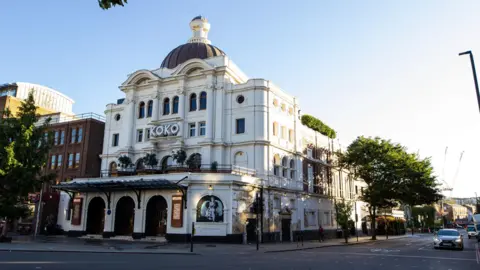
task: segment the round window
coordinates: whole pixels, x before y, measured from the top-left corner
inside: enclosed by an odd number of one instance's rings
[[[116,114],[114,118],[116,121],[119,121],[121,117],[120,114]]]
[[[238,97],[237,95],[237,101],[240,105],[241,104],[245,101],[245,99],[243,95],[239,95]]]

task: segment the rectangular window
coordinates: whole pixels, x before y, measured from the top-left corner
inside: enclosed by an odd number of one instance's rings
[[[78,168],[80,163],[80,153],[76,153],[75,158],[75,168]]]
[[[62,161],[63,157],[61,154],[57,156],[57,168],[61,168],[62,166]]]
[[[359,195],[358,194],[358,186],[355,186],[355,194]]]
[[[236,119],[236,134],[241,134],[245,133],[245,118],[239,118],[241,119]]]
[[[56,163],[56,157],[54,154],[52,157],[51,155],[51,160],[50,169],[55,169]]]
[[[286,139],[286,128],[287,127],[283,126],[281,128],[281,137],[282,139]]]
[[[199,122],[199,135],[201,136],[205,136],[206,134],[206,122]]]
[[[150,131],[149,127],[148,129],[147,127],[145,130],[146,137],[145,135],[145,141],[149,141],[151,136]]]
[[[72,144],[75,143],[76,137],[76,128],[72,128],[71,131],[71,142]]]
[[[78,128],[77,137],[77,138],[76,142],[79,143],[82,141],[83,137],[83,128]]]
[[[196,124],[194,123],[190,123],[189,126],[189,135],[190,137],[194,137],[196,133]]]
[[[60,138],[59,145],[63,145],[64,143],[65,136],[65,132],[66,131],[62,130],[60,132]]]
[[[59,143],[59,131],[55,131],[54,136],[54,145],[58,145]]]
[[[69,169],[73,168],[73,164],[74,154],[72,153],[71,152],[68,156],[68,167]]]
[[[307,148],[307,156],[308,158],[312,158],[312,156],[313,152],[311,148]]]
[[[119,142],[119,134],[113,134],[112,143],[112,145],[113,147],[118,146]]]
[[[139,130],[137,130],[137,142],[142,142],[143,140],[143,130],[141,129]]]
[[[289,131],[289,138],[288,138],[290,143],[293,143],[294,139],[294,136],[293,131],[291,128]]]

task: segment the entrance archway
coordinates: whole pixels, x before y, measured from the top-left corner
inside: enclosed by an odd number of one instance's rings
[[[133,233],[134,221],[135,204],[132,198],[128,196],[123,196],[117,203],[115,213],[115,227],[114,231],[116,235],[130,235]]]
[[[159,235],[162,236],[166,234],[167,222],[167,203],[164,197],[157,195],[159,196],[154,196],[148,201],[146,209],[145,236],[157,236]]]
[[[86,231],[89,234],[102,234],[104,230],[105,212],[105,204],[104,200],[100,197],[94,197],[90,202],[88,206],[87,214],[87,218]]]

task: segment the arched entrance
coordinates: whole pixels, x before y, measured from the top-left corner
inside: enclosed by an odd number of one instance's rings
[[[173,165],[173,157],[171,156],[167,156],[163,158],[161,164],[163,172],[164,171],[165,171],[170,167]]]
[[[100,197],[94,197],[90,202],[88,206],[87,215],[87,219],[86,230],[87,234],[102,234],[104,230],[105,212],[105,204],[104,200]]]
[[[145,234],[147,236],[156,236],[160,235],[162,236],[166,234],[167,222],[167,203],[165,199],[161,196],[153,196],[147,203],[146,211]]]
[[[115,227],[114,231],[116,235],[130,235],[133,233],[134,221],[135,204],[132,198],[128,196],[123,196],[117,203],[115,211]]]

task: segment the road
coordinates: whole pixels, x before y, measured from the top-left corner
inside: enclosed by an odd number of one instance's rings
[[[136,269],[260,269],[317,269],[350,270],[355,269],[364,270],[379,269],[383,270],[400,269],[439,270],[480,270],[480,265],[477,261],[476,252],[476,241],[466,239],[465,251],[434,250],[432,244],[432,236],[421,236],[349,246],[344,246],[276,253],[258,253],[254,251],[247,253],[243,252],[228,254],[215,250],[200,255],[136,254],[117,254],[26,252],[0,252],[0,269],[4,270],[23,269],[42,269],[46,270],[67,269],[86,269],[90,270],[99,269],[131,270]]]

